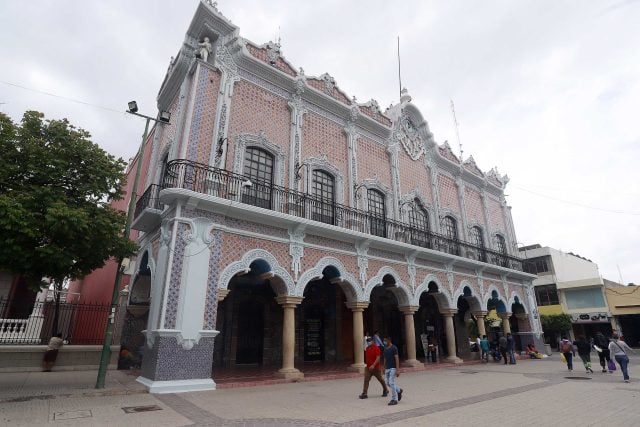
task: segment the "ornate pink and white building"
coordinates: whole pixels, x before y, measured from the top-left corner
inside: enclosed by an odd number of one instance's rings
[[[158,109],[172,112],[172,124],[157,124],[146,145],[143,172],[133,228],[140,231],[140,250],[130,296],[149,307],[141,381],[155,393],[214,388],[217,369],[240,365],[272,366],[286,378],[303,377],[305,361],[335,362],[363,369],[363,336],[377,330],[392,337],[407,365],[422,364],[424,338],[431,334],[443,357],[456,362],[469,356],[468,323],[476,321],[479,333],[485,333],[484,315],[494,307],[503,319],[503,327],[529,340],[539,340],[541,332],[531,292],[532,275],[523,272],[509,207],[503,197],[507,178],[494,171],[482,172],[471,157],[462,161],[446,143],[437,143],[420,111],[405,90],[399,103],[382,112],[375,100],[359,103],[343,92],[328,73],[317,76],[306,75],[283,58],[279,43],[256,44],[241,37],[239,29],[219,12],[214,3],[200,2],[177,56],[172,59],[158,96]]]

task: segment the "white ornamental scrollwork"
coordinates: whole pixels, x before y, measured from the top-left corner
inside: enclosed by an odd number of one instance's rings
[[[412,160],[418,160],[425,151],[424,143],[416,127],[409,117],[403,116],[400,122],[400,128],[396,134],[397,139],[400,141],[405,150]]]

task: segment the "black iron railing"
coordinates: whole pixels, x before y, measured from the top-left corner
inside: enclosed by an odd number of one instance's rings
[[[142,211],[147,208],[162,210],[161,205],[159,200],[159,196],[160,186],[156,184],[151,184],[140,197],[137,202],[134,214],[134,218],[137,218]]]
[[[239,202],[344,228],[411,244],[418,246],[522,271],[522,260],[511,256],[438,234],[427,230],[415,228],[405,223],[374,215],[368,212],[343,205],[315,196],[254,179],[250,180],[245,176],[186,160],[174,160],[167,164],[161,188],[182,188],[209,195]]]

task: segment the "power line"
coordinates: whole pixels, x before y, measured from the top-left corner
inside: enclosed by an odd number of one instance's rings
[[[640,216],[640,213],[636,212],[629,212],[617,210],[613,210],[596,207],[587,205],[550,196],[533,191],[514,185],[512,187],[531,194],[537,195],[537,196],[549,199],[563,203],[580,207],[610,213],[629,215],[636,216]]]
[[[0,80],[0,83],[19,88],[25,90],[46,95],[49,96],[89,106],[102,109],[108,111],[115,112],[120,114],[124,114],[123,111],[83,101],[48,92],[36,89],[31,88],[24,86]]]

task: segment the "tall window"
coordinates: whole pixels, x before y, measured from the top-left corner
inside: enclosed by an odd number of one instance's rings
[[[442,231],[444,235],[448,240],[444,244],[446,251],[450,253],[455,255],[459,255],[459,248],[457,240],[458,240],[456,221],[453,217],[449,216],[445,216],[442,221]]]
[[[269,209],[271,208],[271,196],[273,180],[273,173],[274,159],[272,155],[261,149],[253,147],[249,147],[245,152],[244,167],[244,176],[248,177],[253,184],[249,187],[244,187],[242,199],[244,203]]]
[[[560,303],[559,302],[557,290],[555,284],[549,284],[551,285],[534,286],[535,290],[536,300],[538,306],[556,305]]]
[[[429,237],[429,230],[430,230],[428,213],[417,198],[413,201],[413,206],[409,213],[409,218],[411,229],[411,243],[423,247],[431,247]]]
[[[316,196],[316,200],[312,201],[312,215],[314,220],[330,224],[334,224],[335,212],[335,182],[333,177],[325,171],[319,170],[314,170],[312,176],[312,183],[314,195]]]
[[[501,235],[497,234],[495,237],[496,247],[496,251],[500,253],[501,255],[498,259],[498,263],[496,264],[503,266],[507,266],[507,259],[505,255],[507,255],[506,243],[504,237]]]
[[[482,230],[479,226],[475,226],[471,228],[470,236],[472,245],[478,247],[470,250],[475,253],[477,259],[481,261],[486,261],[486,258],[484,248],[484,242]]]
[[[371,216],[370,225],[371,234],[382,237],[386,237],[386,212],[384,195],[380,191],[368,189],[367,193],[368,207],[368,211]]]

